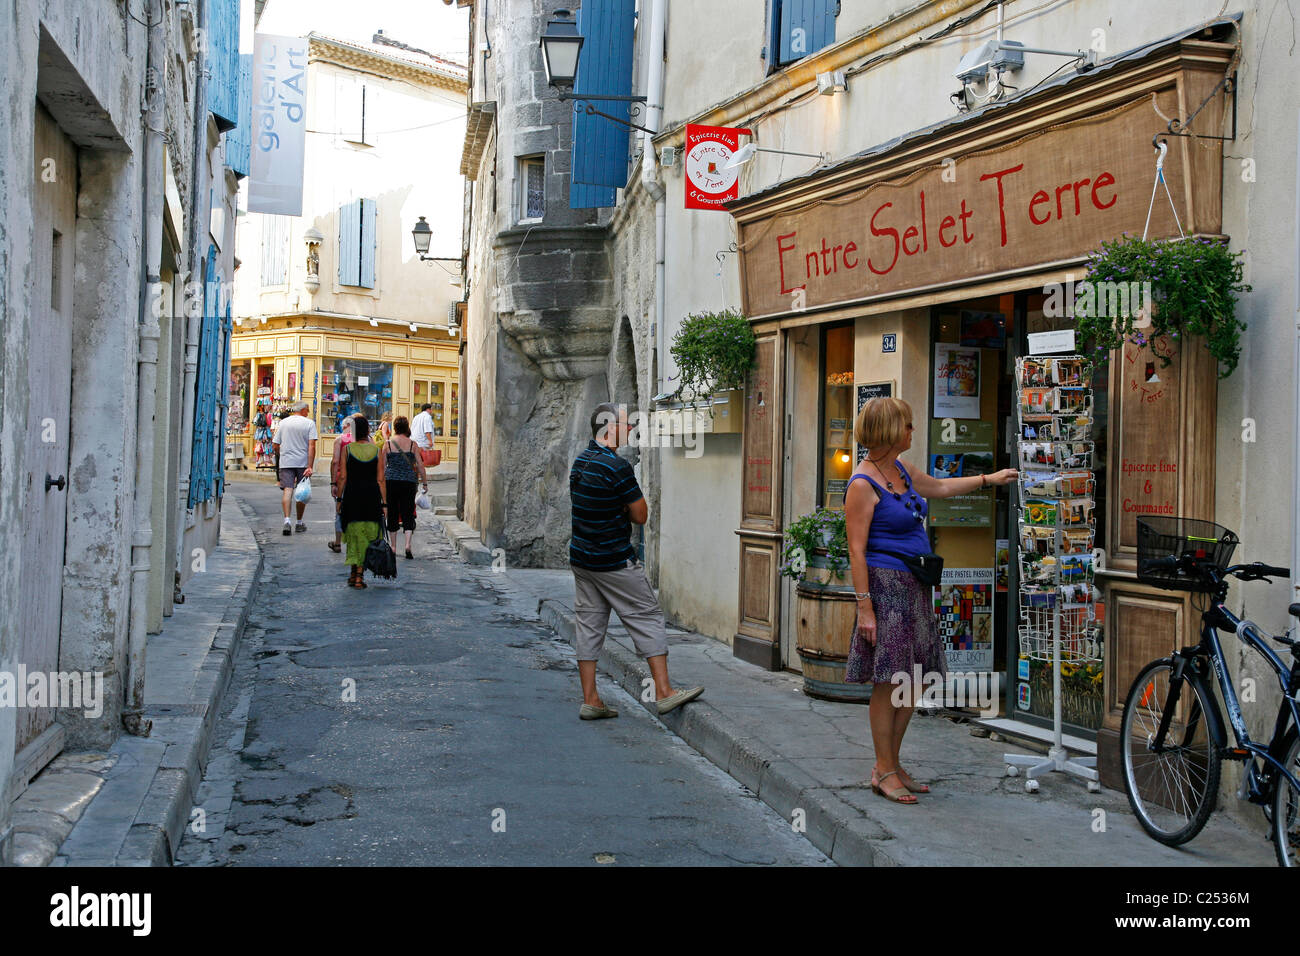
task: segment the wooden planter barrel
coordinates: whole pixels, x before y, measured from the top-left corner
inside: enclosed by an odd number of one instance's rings
[[[831,574],[825,554],[813,552],[804,578],[796,586],[797,649],[802,665],[805,693],[815,698],[843,702],[864,703],[869,702],[872,684],[847,684],[845,677],[849,645],[856,618],[856,599],[847,568],[838,580]]]

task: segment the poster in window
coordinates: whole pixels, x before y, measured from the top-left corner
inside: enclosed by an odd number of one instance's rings
[[[933,589],[935,609],[940,637],[944,647],[949,671],[992,671],[994,666],[994,637],[993,614],[994,568],[944,568],[939,587]]]
[[[855,416],[851,426],[856,424],[856,417],[868,400],[877,397],[890,397],[892,393],[893,380],[884,382],[868,383],[859,383],[856,387],[856,399]],[[856,462],[861,463],[866,457],[867,449],[857,445]]]
[[[935,346],[934,379],[934,418],[980,418],[980,349],[964,348],[948,344],[940,343]]]

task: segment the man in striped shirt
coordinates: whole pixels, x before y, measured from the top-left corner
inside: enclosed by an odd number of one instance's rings
[[[674,692],[669,680],[666,663],[667,649],[663,612],[630,543],[631,523],[646,524],[648,508],[629,462],[615,453],[628,439],[627,407],[604,402],[594,410],[591,420],[593,438],[573,464],[570,475],[572,519],[570,562],[575,579],[575,642],[584,702],[580,710],[581,719],[616,717],[619,713],[603,703],[596,688],[596,663],[606,635],[610,611],[614,610],[631,636],[638,654],[646,659],[656,690],[658,713],[664,714],[702,694],[702,686]]]

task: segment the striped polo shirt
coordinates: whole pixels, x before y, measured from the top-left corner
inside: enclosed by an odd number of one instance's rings
[[[630,463],[593,439],[575,460],[570,473],[570,487],[572,518],[572,536],[570,546],[570,564],[590,570],[608,571],[626,568],[628,560],[635,560],[636,553],[630,542],[631,522],[623,507],[643,497]]]

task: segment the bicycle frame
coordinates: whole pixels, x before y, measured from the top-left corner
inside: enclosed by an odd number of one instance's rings
[[[1286,776],[1299,791],[1300,781],[1282,762],[1282,748],[1289,720],[1300,730],[1300,712],[1295,695],[1300,681],[1300,664],[1290,669],[1267,643],[1256,625],[1239,619],[1226,607],[1222,596],[1216,596],[1212,607],[1203,612],[1201,641],[1198,645],[1174,653],[1175,671],[1170,683],[1170,692],[1156,738],[1157,750],[1161,749],[1173,715],[1173,704],[1179,698],[1184,668],[1200,657],[1209,657],[1239,750],[1247,751]],[[1218,633],[1219,629],[1235,632],[1245,644],[1261,653],[1277,677],[1285,705],[1279,709],[1272,737],[1267,747],[1255,743],[1248,733],[1237,695],[1223,658],[1223,652]],[[1256,788],[1252,773],[1248,778],[1253,802],[1261,802],[1268,796]],[[1234,754],[1229,758],[1245,758]]]

